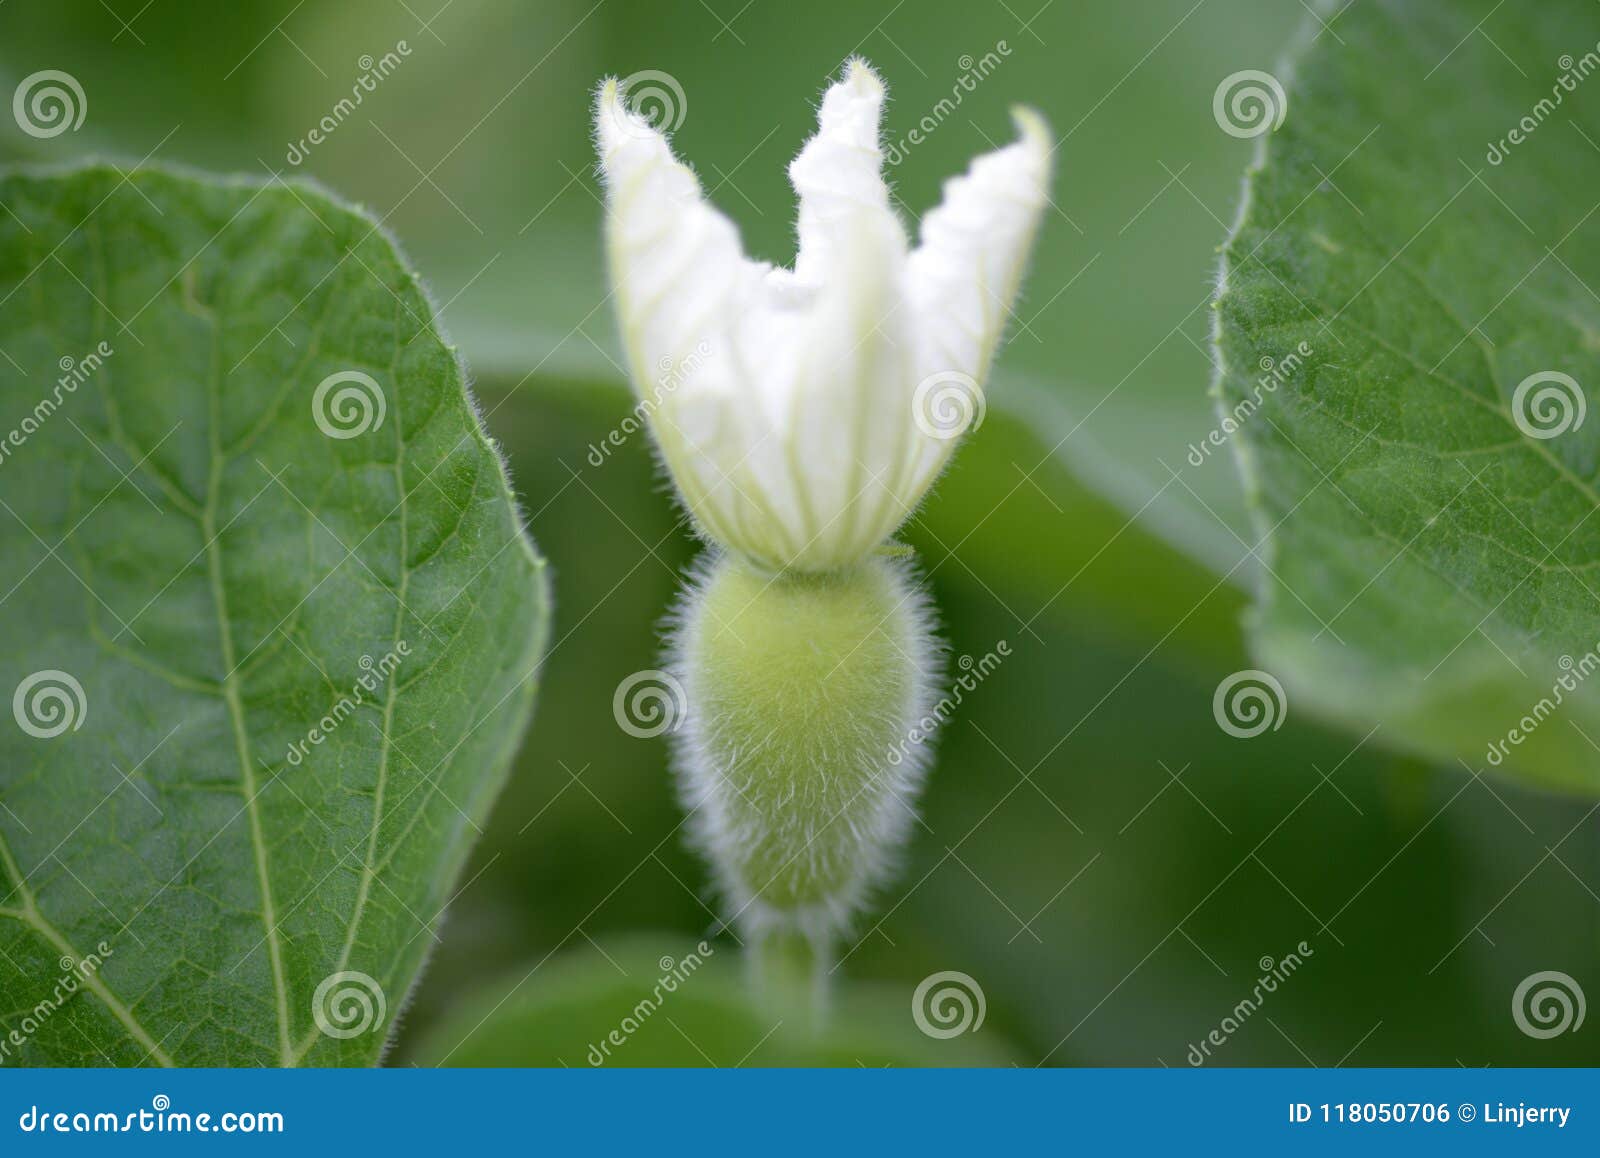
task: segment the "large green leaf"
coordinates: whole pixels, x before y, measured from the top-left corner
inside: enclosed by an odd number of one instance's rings
[[[500,784],[530,708],[545,632],[544,575],[514,508],[497,451],[486,439],[416,278],[370,219],[307,186],[198,180],[160,171],[97,167],[0,179],[0,513],[0,688],[14,704],[0,737],[0,1063],[350,1064],[375,1062],[428,950],[461,861]]]
[[[1381,0],[1352,8],[1330,33],[1318,30],[1296,65],[1285,124],[1269,137],[1249,180],[1243,216],[1228,246],[1219,318],[1220,412],[1238,417],[1237,447],[1267,555],[1253,632],[1262,664],[1287,684],[1289,700],[1434,754],[1463,756],[1473,771],[1503,760],[1544,782],[1590,790],[1600,788],[1599,680],[1586,683],[1600,636],[1600,423],[1534,400],[1541,389],[1564,391],[1566,406],[1587,408],[1600,384],[1600,228],[1593,191],[1600,180],[1600,84],[1573,79],[1600,32],[1593,4],[1575,0],[1503,8],[1491,0],[1447,4]]]

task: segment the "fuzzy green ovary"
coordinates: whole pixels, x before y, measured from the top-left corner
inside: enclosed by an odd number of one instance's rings
[[[894,790],[901,770],[890,762],[890,752],[902,749],[922,641],[916,640],[913,613],[891,564],[875,558],[845,571],[780,576],[762,575],[730,557],[717,564],[686,640],[704,742],[716,769],[730,780],[719,792],[738,838],[716,849],[728,869],[767,905],[780,909],[818,904],[840,895],[862,874],[876,850],[862,847],[870,839],[885,794]]]

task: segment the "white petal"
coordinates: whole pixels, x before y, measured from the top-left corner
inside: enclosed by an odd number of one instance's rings
[[[844,240],[858,218],[869,217],[879,227],[904,239],[904,232],[890,205],[888,188],[881,175],[880,125],[886,90],[881,80],[863,60],[854,57],[847,63],[842,78],[826,91],[819,109],[818,130],[789,167],[789,176],[799,198],[798,229],[799,247],[794,274],[801,282],[819,286],[835,276],[846,255]]]
[[[635,388],[647,402],[658,404],[651,417],[661,451],[695,515],[718,537],[733,533],[728,521],[705,496],[721,482],[717,460],[738,461],[742,421],[736,370],[740,305],[758,291],[770,268],[745,258],[735,225],[705,200],[695,174],[675,158],[664,135],[627,106],[615,80],[606,81],[595,105],[596,142],[607,195],[607,244],[618,315]],[[687,364],[693,371],[665,397],[651,386]]]
[[[809,532],[802,560],[813,570],[842,566],[865,555],[889,536],[909,512],[902,496],[910,478],[917,441],[899,385],[913,369],[914,352],[900,293],[903,234],[876,218],[862,214],[840,229],[838,259],[808,319],[795,404],[785,429],[805,481],[804,495]]]
[[[909,256],[907,293],[925,339],[923,374],[954,371],[969,375],[981,386],[1016,296],[1043,209],[1048,202],[1052,147],[1047,126],[1036,112],[1019,108],[1012,113],[1021,138],[1012,144],[974,160],[967,173],[945,183],[942,203],[922,219],[919,247]]]
[[[704,200],[696,175],[674,157],[665,137],[624,103],[615,80],[608,80],[599,92],[595,112],[597,144],[607,194],[609,259],[626,343],[637,382],[654,380],[658,358],[680,359],[707,333],[721,324],[729,301],[748,280],[762,276],[767,268],[745,259],[735,224]]]

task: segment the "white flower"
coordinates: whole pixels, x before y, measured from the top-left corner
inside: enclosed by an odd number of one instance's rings
[[[608,201],[607,249],[632,380],[644,400],[660,452],[696,522],[709,537],[765,568],[825,571],[856,564],[886,541],[920,502],[982,404],[982,387],[1015,295],[1047,195],[1052,144],[1042,118],[1027,109],[1013,110],[1020,140],[976,160],[965,175],[946,182],[942,204],[922,221],[920,245],[912,251],[881,172],[879,129],[886,89],[876,74],[857,58],[822,98],[818,130],[788,169],[799,199],[797,260],[792,271],[746,258],[734,223],[707,202],[693,172],[674,158],[666,138],[628,106],[615,80],[603,84],[595,107],[597,143]]]

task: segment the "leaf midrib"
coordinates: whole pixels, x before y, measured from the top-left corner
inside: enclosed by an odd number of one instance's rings
[[[221,334],[213,310],[186,294],[183,306],[207,322],[211,333],[211,371],[208,377],[208,426],[209,460],[206,501],[201,513],[201,532],[204,537],[210,589],[216,613],[223,674],[221,685],[240,766],[241,791],[244,796],[272,976],[276,1008],[280,1065],[293,1065],[288,1028],[288,999],[263,830],[257,800],[259,795],[239,687],[239,672],[223,573],[220,534],[217,525],[222,477],[226,462],[221,443]]]

